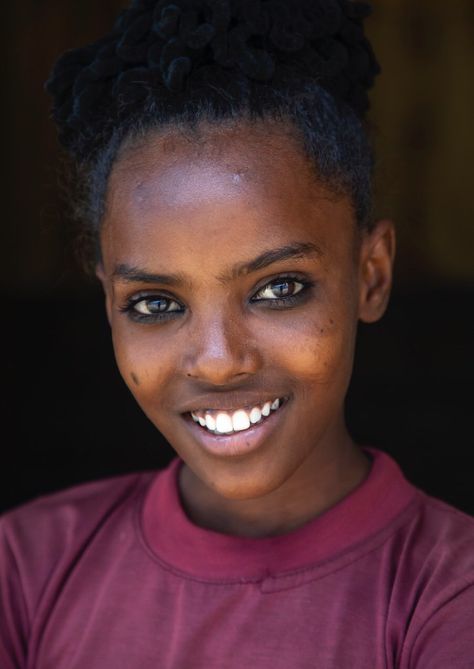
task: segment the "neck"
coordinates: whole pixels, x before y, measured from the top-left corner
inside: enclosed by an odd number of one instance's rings
[[[179,485],[183,505],[189,518],[197,525],[218,532],[245,537],[264,537],[287,533],[298,528],[336,504],[358,486],[366,477],[370,469],[369,459],[353,441],[345,429],[336,446],[316,448],[285,483],[267,495],[254,499],[237,500],[224,498],[203,484],[185,464],[182,468]]]

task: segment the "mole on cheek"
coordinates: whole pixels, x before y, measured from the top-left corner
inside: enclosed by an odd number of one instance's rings
[[[140,382],[138,378],[134,372],[132,372],[131,375],[131,377],[135,384],[138,386],[140,385]]]

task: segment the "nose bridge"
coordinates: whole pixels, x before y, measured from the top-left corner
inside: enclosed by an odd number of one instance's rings
[[[222,300],[220,305],[214,303],[198,314],[193,314],[187,333],[186,340],[185,368],[188,375],[217,384],[227,382],[237,375],[251,372],[255,370],[258,363],[254,347],[250,345],[250,338],[246,332],[242,318],[232,308],[228,300]]]

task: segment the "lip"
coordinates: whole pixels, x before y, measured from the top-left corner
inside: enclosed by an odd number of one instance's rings
[[[210,410],[231,412],[240,409],[249,409],[262,406],[268,401],[272,401],[277,398],[282,398],[286,401],[288,399],[287,395],[271,394],[250,394],[234,393],[236,394],[226,393],[225,397],[220,397],[216,394],[212,395],[204,395],[193,399],[193,402],[183,406],[179,411],[182,414],[190,412]]]
[[[187,414],[182,417],[193,437],[202,449],[212,455],[225,458],[241,456],[255,451],[260,448],[285,417],[287,406],[290,402],[290,398],[286,398],[277,411],[272,411],[268,417],[261,422],[243,431],[230,434],[216,435],[208,431],[193,420],[191,416]]]

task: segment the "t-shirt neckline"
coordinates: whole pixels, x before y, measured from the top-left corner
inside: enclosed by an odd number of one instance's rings
[[[348,495],[328,510],[295,530],[281,535],[261,538],[250,538],[224,534],[198,526],[187,516],[181,501],[178,484],[180,470],[184,463],[178,456],[163,470],[157,473],[151,482],[140,510],[140,524],[144,540],[154,555],[172,569],[192,577],[219,582],[224,580],[257,581],[270,574],[275,576],[321,563],[374,535],[385,527],[412,501],[416,490],[404,477],[397,464],[388,454],[373,448],[364,447],[364,451],[372,458],[371,470],[365,480]]]

